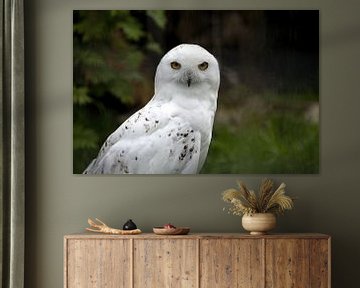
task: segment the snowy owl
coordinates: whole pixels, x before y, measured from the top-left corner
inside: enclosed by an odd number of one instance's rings
[[[220,75],[218,63],[214,56],[199,45],[189,44],[181,44],[171,50],[163,56],[156,70],[154,97],[141,109],[128,118],[123,124],[109,136],[101,148],[96,159],[91,162],[83,174],[191,174],[199,173],[206,159],[212,136],[213,123],[217,105],[218,90],[220,83]]]

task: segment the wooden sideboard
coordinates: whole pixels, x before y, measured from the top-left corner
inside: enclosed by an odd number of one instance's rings
[[[144,234],[133,236],[121,236],[90,234],[67,235],[64,239],[64,288],[88,288],[92,287],[105,288],[171,288],[175,287],[190,288],[234,288],[238,287],[249,288],[327,288],[331,286],[330,265],[330,237],[322,234],[275,234],[259,236],[252,236],[245,234],[207,234],[203,233],[180,236],[160,236],[153,234]]]

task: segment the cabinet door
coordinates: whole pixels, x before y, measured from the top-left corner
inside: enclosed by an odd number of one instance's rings
[[[197,240],[191,239],[140,239],[134,241],[134,288],[158,288],[162,287],[166,288],[183,287],[189,288],[193,287],[197,287]]]
[[[259,239],[204,239],[200,241],[200,287],[206,288],[208,287],[217,288],[234,288],[238,287],[251,288],[256,288],[263,287],[264,283],[263,242]]]
[[[330,287],[330,256],[330,240],[324,239],[312,239],[310,242],[310,288],[325,288]]]
[[[309,287],[309,271],[310,267],[309,256],[309,240],[303,239],[266,239],[266,287],[283,288],[291,287],[294,288],[298,287],[299,288]]]
[[[266,287],[271,288],[271,287],[278,288],[297,287],[301,288],[305,287],[314,288],[323,288],[328,287],[328,256],[328,239],[323,239],[266,239]]]
[[[127,288],[131,287],[131,251],[130,240],[109,240],[101,239],[97,240],[93,239],[67,239],[66,254],[67,261],[66,265],[65,286],[67,288]]]

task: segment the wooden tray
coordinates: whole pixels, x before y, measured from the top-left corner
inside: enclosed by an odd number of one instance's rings
[[[185,235],[189,233],[190,229],[189,227],[185,227],[169,228],[158,227],[154,227],[153,230],[154,233],[158,235]]]

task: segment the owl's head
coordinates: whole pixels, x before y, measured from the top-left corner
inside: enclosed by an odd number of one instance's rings
[[[176,87],[187,90],[194,89],[205,89],[205,91],[211,91],[218,92],[220,81],[220,75],[218,63],[214,56],[205,49],[198,45],[192,44],[182,44],[177,46],[164,55],[157,68],[155,78],[155,93],[161,89],[168,86],[170,83],[171,87]]]

